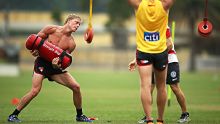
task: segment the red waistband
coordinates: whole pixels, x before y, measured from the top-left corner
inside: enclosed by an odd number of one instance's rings
[[[167,54],[175,54],[177,53],[173,50],[171,50],[167,52],[169,53]]]

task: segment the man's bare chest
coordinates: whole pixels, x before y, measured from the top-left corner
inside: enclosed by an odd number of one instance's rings
[[[71,38],[64,36],[52,36],[48,38],[48,41],[55,45],[64,50],[67,50],[69,45],[71,42]]]

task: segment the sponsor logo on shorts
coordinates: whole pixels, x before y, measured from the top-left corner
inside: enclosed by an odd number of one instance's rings
[[[172,81],[176,81],[177,79],[178,78],[174,78],[173,80],[172,78]]]
[[[160,40],[160,36],[159,32],[144,32],[144,40],[147,41],[154,42],[155,41],[159,41]]]
[[[45,67],[39,67],[40,72],[43,72],[44,68]]]
[[[174,71],[173,70],[170,74],[171,77],[174,78],[176,77],[176,72]]]
[[[147,60],[140,60],[141,65],[142,64],[146,64],[150,62]]]

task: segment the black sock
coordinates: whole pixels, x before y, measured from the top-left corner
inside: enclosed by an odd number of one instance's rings
[[[82,115],[83,114],[82,109],[76,109],[77,113],[77,115],[78,117]]]
[[[17,117],[20,112],[19,110],[15,109],[13,113],[10,115],[17,115]]]
[[[189,113],[187,112],[182,113],[189,116]]]

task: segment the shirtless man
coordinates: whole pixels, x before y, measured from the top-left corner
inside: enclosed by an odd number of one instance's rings
[[[76,109],[77,114],[76,117],[76,121],[83,122],[91,122],[90,118],[89,120],[84,114],[83,116],[82,107],[82,98],[80,90],[80,86],[78,82],[72,77],[70,73],[60,68],[62,66],[57,62],[59,62],[59,58],[58,57],[53,59],[52,62],[49,62],[40,57],[39,56],[39,51],[35,50],[30,53],[35,57],[37,57],[35,61],[34,68],[34,70],[32,80],[32,87],[30,91],[25,95],[22,97],[18,105],[14,111],[10,116],[9,114],[8,121],[11,122],[22,122],[20,121],[22,120],[18,119],[18,115],[31,101],[31,100],[37,96],[41,89],[44,78],[48,78],[49,81],[54,81],[69,88],[73,93],[73,102]],[[45,39],[60,48],[69,53],[73,52],[76,46],[74,39],[71,34],[76,31],[79,27],[81,23],[81,19],[78,15],[72,14],[70,14],[66,19],[64,24],[63,26],[53,25],[49,25],[43,28],[37,35],[43,39]]]

